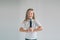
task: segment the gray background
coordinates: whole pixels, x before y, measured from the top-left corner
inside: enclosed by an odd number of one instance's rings
[[[0,40],[24,40],[25,34],[26,33],[19,32],[18,29],[20,26],[21,21],[23,21],[25,16],[25,13],[28,8],[33,8],[35,12],[36,16],[36,19],[39,20],[43,27],[44,28],[43,31],[38,32],[38,40],[60,40],[60,30],[59,32],[60,28],[60,0],[0,0]]]

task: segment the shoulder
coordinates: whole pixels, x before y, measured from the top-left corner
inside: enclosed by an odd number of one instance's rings
[[[38,22],[40,21],[36,19],[35,21],[34,19],[34,22]]]
[[[22,21],[22,23],[25,23],[27,21]]]
[[[30,21],[22,21],[23,24],[25,24]]]

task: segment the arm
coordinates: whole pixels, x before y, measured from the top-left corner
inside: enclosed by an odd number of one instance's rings
[[[26,30],[22,27],[18,29],[20,30],[18,31],[24,32],[28,32],[28,30]]]
[[[33,30],[33,32],[38,31],[42,31],[43,30],[42,26],[39,26]]]

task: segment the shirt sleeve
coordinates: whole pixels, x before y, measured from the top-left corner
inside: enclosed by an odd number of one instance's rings
[[[42,26],[40,22],[37,20],[35,22],[35,26],[38,27],[38,26]]]
[[[25,26],[25,22],[24,21],[22,22],[21,23],[20,27],[24,27],[22,28],[26,29]]]
[[[21,22],[21,23],[20,27],[24,27],[24,22]]]

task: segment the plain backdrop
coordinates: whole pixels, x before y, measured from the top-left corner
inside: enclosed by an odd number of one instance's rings
[[[18,30],[20,26],[20,24],[24,19],[26,11],[28,8],[33,8],[36,16],[36,19],[39,20],[39,21],[42,25],[44,29],[43,30],[43,31],[38,32],[38,40],[60,40],[60,0],[0,0],[0,40],[24,40],[25,36],[25,33],[19,32]]]

